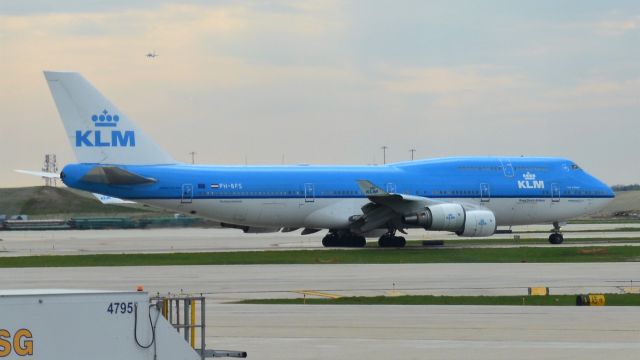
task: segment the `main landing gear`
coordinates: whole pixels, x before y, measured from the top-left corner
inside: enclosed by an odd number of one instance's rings
[[[403,237],[399,236],[395,236],[395,231],[393,231],[385,234],[379,238],[378,242],[378,246],[382,248],[383,247],[404,247],[406,244],[406,239]]]
[[[552,244],[559,244],[563,243],[564,239],[562,234],[560,231],[560,225],[557,221],[553,223],[554,229],[553,228],[552,233],[549,237],[549,242]]]
[[[323,238],[322,243],[324,247],[354,247],[356,248],[365,247],[366,243],[365,237],[353,234],[350,232],[343,232],[331,231]]]

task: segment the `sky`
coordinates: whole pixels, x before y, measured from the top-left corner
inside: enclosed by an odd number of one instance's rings
[[[388,146],[387,162],[408,160],[413,147],[417,158],[469,155],[557,156],[569,158],[609,184],[640,183],[640,167],[637,160],[640,137],[640,1],[537,0],[433,1],[176,1],[0,0],[0,187],[42,185],[41,179],[15,173],[14,169],[40,170],[45,153],[57,153],[59,166],[76,161],[41,71],[46,70],[70,70],[80,72],[177,160],[190,162],[192,150],[198,163],[223,164],[382,164],[382,146]],[[144,55],[154,50],[159,56],[153,60]]]

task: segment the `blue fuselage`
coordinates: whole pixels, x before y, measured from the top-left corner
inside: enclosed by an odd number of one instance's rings
[[[157,180],[149,185],[112,185],[87,183],[80,180],[95,164],[69,164],[63,170],[65,184],[74,188],[130,200],[161,199],[181,199],[187,196],[193,199],[217,199],[330,198],[365,198],[358,187],[356,180],[368,180],[390,192],[422,196],[435,199],[456,198],[469,198],[485,200],[497,198],[611,198],[615,195],[608,186],[575,165],[572,161],[558,158],[446,158],[391,164],[380,166],[212,166],[184,164],[170,165],[118,166],[133,173]]]

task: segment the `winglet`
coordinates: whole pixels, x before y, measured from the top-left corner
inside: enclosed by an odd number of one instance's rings
[[[362,193],[368,197],[375,196],[387,196],[390,194],[389,193],[367,180],[357,180],[357,182],[359,186]]]
[[[93,194],[94,198],[95,197],[103,204],[111,205],[112,204],[135,204],[135,202],[121,199],[119,198],[112,197],[105,195],[94,193]]]

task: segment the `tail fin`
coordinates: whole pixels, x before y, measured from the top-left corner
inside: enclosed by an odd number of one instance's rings
[[[146,164],[166,164],[177,163],[170,156],[148,137],[123,113],[78,73],[72,72],[53,72],[45,71],[44,74],[62,120],[72,147],[79,162],[88,163],[141,165]]]

